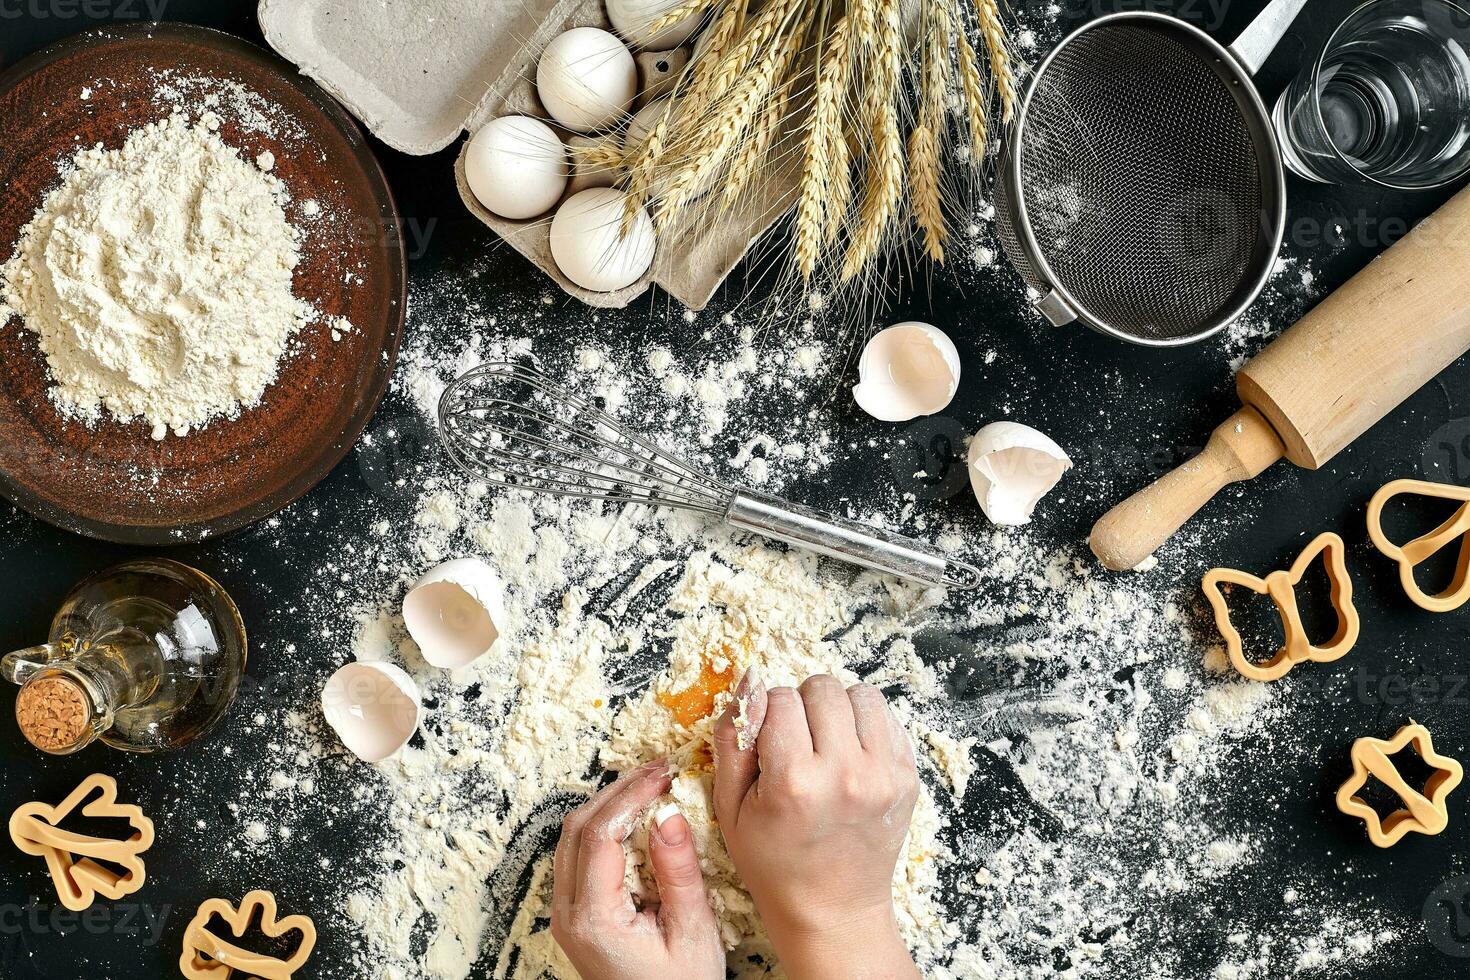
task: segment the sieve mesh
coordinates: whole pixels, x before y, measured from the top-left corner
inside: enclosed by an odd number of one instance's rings
[[[1205,332],[1251,296],[1262,270],[1274,259],[1274,237],[1265,196],[1272,194],[1248,113],[1213,56],[1180,40],[1175,32],[1150,25],[1118,22],[1080,33],[1058,53],[1035,84],[1019,143],[1019,192],[1024,198],[1024,215],[1002,207],[1001,236],[1012,259],[1025,256],[1011,222],[1024,219],[1033,234],[1039,257],[1088,318],[1134,337],[1164,342]],[[1041,287],[1039,271],[1023,258],[1016,263],[1031,285]]]

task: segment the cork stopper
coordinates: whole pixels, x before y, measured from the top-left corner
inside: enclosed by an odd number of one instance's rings
[[[23,686],[16,700],[16,718],[23,735],[36,748],[49,753],[60,753],[77,746],[90,729],[91,709],[86,693],[76,681],[64,676],[54,675],[33,680]]]

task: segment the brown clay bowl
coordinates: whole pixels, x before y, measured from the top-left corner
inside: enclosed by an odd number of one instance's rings
[[[265,101],[222,99],[220,136],[251,159],[269,149],[295,203],[287,215],[306,232],[294,292],[330,317],[345,316],[356,329],[335,342],[322,324],[298,332],[261,404],[232,420],[217,420],[185,437],[154,442],[144,422],[119,423],[109,416],[91,426],[61,417],[46,394],[51,380],[35,336],[15,318],[0,327],[0,493],[37,516],[70,531],[107,540],[146,545],[192,541],[234,530],[272,514],[309,491],[341,460],[363,432],[386,389],[395,362],[406,311],[406,265],[397,210],[383,173],[355,122],[323,90],[275,55],[227,34],[190,26],[164,24],[100,29],[68,38],[21,61],[0,75],[0,264],[12,255],[19,235],[58,178],[58,168],[80,148],[97,142],[116,149],[133,129],[162,118],[179,106],[199,115],[197,97],[233,82]],[[320,202],[321,214],[307,222],[295,208],[307,199]]]

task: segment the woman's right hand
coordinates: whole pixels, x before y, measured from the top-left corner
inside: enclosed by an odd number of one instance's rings
[[[812,676],[798,689],[783,687],[767,690],[750,670],[735,691],[736,700],[716,724],[715,811],[732,858],[757,907],[787,974],[798,980],[821,978],[892,980],[919,976],[899,933],[892,905],[892,883],[919,790],[913,746],[877,688],[862,683],[846,689],[834,676]]]

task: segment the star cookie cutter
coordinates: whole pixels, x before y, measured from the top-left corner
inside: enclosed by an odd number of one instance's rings
[[[1342,813],[1365,820],[1370,841],[1380,848],[1391,847],[1410,832],[1436,836],[1449,825],[1445,798],[1461,782],[1463,771],[1459,761],[1435,753],[1430,732],[1412,719],[1389,740],[1360,736],[1352,745],[1353,774],[1338,790],[1335,803]],[[1390,757],[1412,743],[1422,760],[1437,771],[1426,782],[1422,793],[1409,787],[1397,770]],[[1405,806],[1384,818],[1358,795],[1370,776],[1376,777],[1400,797]]]
[[[1302,662],[1310,661],[1322,663],[1335,661],[1350,651],[1360,632],[1360,619],[1352,600],[1352,584],[1346,566],[1346,547],[1341,537],[1331,531],[1320,535],[1301,552],[1288,571],[1273,571],[1264,579],[1234,569],[1214,568],[1203,577],[1203,590],[1213,610],[1217,628],[1225,640],[1230,661],[1241,675],[1257,681],[1275,681]],[[1281,617],[1285,641],[1272,657],[1262,663],[1253,663],[1245,658],[1242,638],[1232,622],[1223,589],[1224,585],[1240,586],[1271,598]],[[1338,618],[1338,629],[1324,646],[1314,646],[1307,636],[1295,595],[1296,588],[1318,555],[1322,555],[1330,582],[1332,603]]]
[[[18,848],[29,855],[44,857],[62,904],[75,913],[91,908],[99,895],[114,901],[140,890],[146,879],[145,867],[140,855],[154,843],[154,826],[137,805],[117,804],[117,783],[113,777],[95,773],[82,782],[65,800],[54,806],[34,801],[20,806],[9,820],[10,836]],[[63,830],[58,826],[82,803],[100,790],[100,797],[82,806],[81,814],[90,818],[126,818],[134,832],[126,840],[109,840]]]
[[[1470,488],[1410,479],[1399,479],[1386,484],[1375,493],[1367,507],[1367,524],[1370,537],[1377,550],[1398,563],[1402,587],[1414,603],[1431,612],[1450,612],[1470,601]],[[1406,494],[1460,501],[1462,505],[1437,528],[1402,545],[1390,541],[1381,525],[1382,512],[1389,499]],[[1415,579],[1415,568],[1457,539],[1461,541],[1456,568],[1450,586],[1436,595],[1425,594]]]
[[[287,980],[306,963],[315,945],[317,934],[312,920],[304,915],[293,915],[277,918],[277,901],[270,891],[256,890],[247,894],[236,908],[223,899],[210,899],[202,905],[186,929],[179,968],[188,980],[228,980],[237,973],[252,980]],[[294,953],[284,959],[246,949],[210,930],[209,924],[216,915],[228,926],[235,941],[243,937],[257,909],[261,910],[260,933],[274,940],[293,931],[299,932],[303,938]]]

